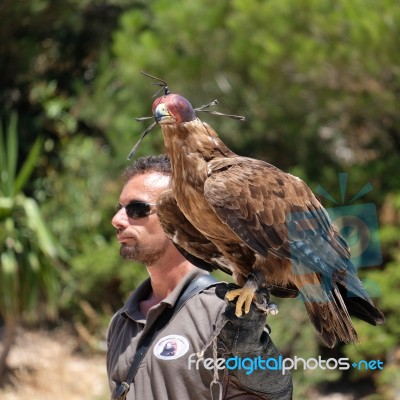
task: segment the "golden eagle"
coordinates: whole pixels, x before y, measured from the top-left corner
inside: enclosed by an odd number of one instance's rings
[[[166,91],[164,95],[154,101],[152,109],[156,121],[161,127],[167,152],[170,158],[172,167],[172,187],[158,200],[158,215],[165,232],[189,260],[196,265],[210,271],[217,268],[231,274],[241,288],[227,293],[227,298],[231,300],[238,297],[236,311],[237,317],[248,311],[255,296],[264,287],[274,295],[282,297],[294,297],[301,295],[311,321],[327,345],[332,347],[338,339],[344,342],[357,341],[357,334],[351,321],[350,314],[374,325],[385,323],[385,317],[373,304],[357,275],[346,242],[330,219],[326,211],[307,185],[299,178],[287,173],[264,161],[240,156],[231,151],[221,140],[212,127],[198,118],[190,102],[183,97]]]

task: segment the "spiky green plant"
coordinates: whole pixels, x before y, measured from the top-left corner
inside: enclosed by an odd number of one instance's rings
[[[13,344],[18,324],[22,317],[36,318],[39,313],[39,304],[44,304],[43,310],[51,317],[55,317],[57,308],[58,288],[56,276],[56,268],[61,258],[65,256],[50,232],[41,214],[39,206],[35,199],[24,194],[24,189],[39,159],[43,143],[40,137],[36,140],[23,164],[18,169],[18,154],[19,146],[18,141],[17,118],[16,114],[12,114],[7,124],[0,123],[0,316],[4,323],[2,343],[0,354],[0,383],[5,374],[7,357]]]

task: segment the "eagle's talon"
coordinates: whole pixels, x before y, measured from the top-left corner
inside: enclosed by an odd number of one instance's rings
[[[254,298],[255,289],[251,287],[246,287],[246,286],[239,289],[235,289],[227,292],[225,296],[227,300],[231,301],[238,297],[236,305],[235,314],[237,317],[241,317],[243,313],[242,309],[244,304],[244,313],[247,314],[250,310],[251,303]]]

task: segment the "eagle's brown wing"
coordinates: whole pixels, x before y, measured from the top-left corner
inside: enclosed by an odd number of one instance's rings
[[[292,267],[285,270],[287,284],[293,284],[298,288],[310,318],[327,345],[333,347],[337,337],[344,342],[357,341],[357,334],[353,326],[349,313],[373,324],[383,324],[385,319],[382,313],[374,306],[357,275],[354,266],[351,262],[348,248],[346,243],[330,220],[326,212],[307,186],[301,180],[278,169],[262,161],[240,157],[232,159],[227,158],[209,162],[209,177],[204,184],[204,196],[221,221],[228,225],[246,245],[260,255],[265,257],[266,262],[257,265],[265,273],[264,279],[268,283],[270,267],[267,262],[269,253],[279,259],[287,259]]]
[[[292,274],[297,275],[311,273],[318,273],[330,280],[334,277],[355,295],[369,300],[369,297],[358,278],[354,267],[350,260],[349,250],[345,241],[331,222],[327,213],[308,187],[303,181],[263,161],[242,157],[234,157],[209,162],[209,177],[204,184],[204,196],[218,217],[233,230],[242,241],[257,253],[265,257],[270,253],[281,259],[289,259],[292,263]]]

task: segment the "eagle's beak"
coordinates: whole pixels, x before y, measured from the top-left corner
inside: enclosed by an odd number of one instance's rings
[[[167,120],[171,118],[172,116],[169,112],[166,105],[167,104],[161,103],[156,108],[154,112],[155,120],[156,118],[157,123],[164,121],[162,120]]]

